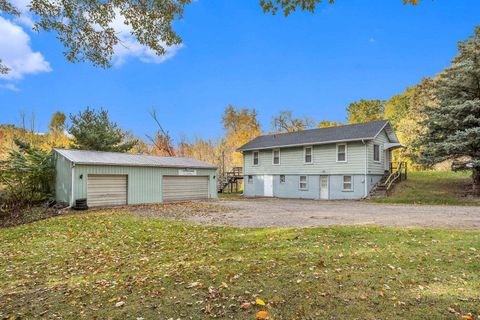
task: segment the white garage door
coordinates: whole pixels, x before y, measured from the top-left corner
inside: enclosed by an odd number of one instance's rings
[[[163,202],[174,201],[186,200],[203,199],[209,199],[209,181],[208,177],[204,176],[163,176]]]
[[[100,206],[127,205],[127,175],[88,175],[87,205],[91,207]]]

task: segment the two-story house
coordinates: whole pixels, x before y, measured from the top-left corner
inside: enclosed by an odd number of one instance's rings
[[[260,136],[237,149],[243,153],[244,191],[245,196],[257,196],[287,198],[322,199],[359,199],[367,196],[374,185],[384,176],[385,172],[390,170],[391,150],[401,146],[389,121],[383,120],[342,126],[314,129],[288,133],[272,134]]]

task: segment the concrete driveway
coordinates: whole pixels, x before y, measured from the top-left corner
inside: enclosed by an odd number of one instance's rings
[[[480,229],[480,207],[454,206],[396,205],[377,204],[359,201],[323,201],[255,198],[255,199],[222,200],[217,203],[224,208],[215,212],[204,212],[199,215],[186,216],[188,220],[204,224],[213,225],[248,227],[293,227],[316,226],[349,225],[374,225],[404,227],[430,227],[464,229]]]

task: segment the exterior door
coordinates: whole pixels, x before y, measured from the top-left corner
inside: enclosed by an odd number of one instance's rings
[[[271,175],[265,175],[264,178],[264,196],[267,197],[273,197],[273,176]]]
[[[390,171],[390,157],[391,159],[390,155],[390,149],[385,149],[384,152],[385,169],[385,171]]]
[[[329,185],[328,176],[320,176],[320,199],[327,200],[328,200],[329,196]]]
[[[127,205],[127,192],[128,180],[127,175],[88,175],[87,186],[87,204],[89,207],[106,206]]]
[[[209,177],[205,176],[163,176],[163,202],[174,201],[181,201],[201,199],[209,199]]]

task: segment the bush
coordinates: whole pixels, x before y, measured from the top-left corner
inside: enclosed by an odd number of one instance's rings
[[[54,192],[55,170],[55,163],[54,154],[42,150],[36,147],[21,142],[17,139],[14,143],[18,146],[18,150],[10,150],[6,160],[0,161],[0,179],[1,199],[2,209],[5,210],[48,201],[53,199]]]

